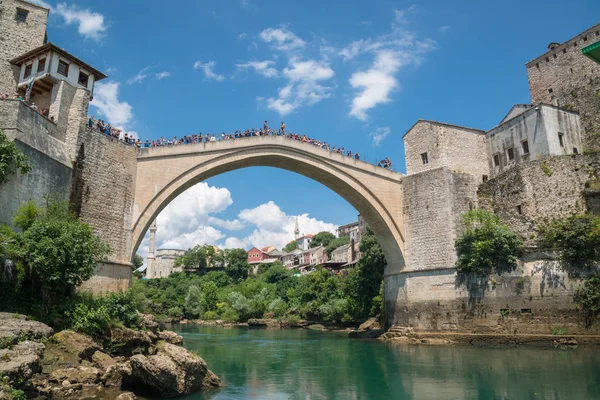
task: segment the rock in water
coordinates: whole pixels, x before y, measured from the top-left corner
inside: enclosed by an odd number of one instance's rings
[[[0,350],[0,377],[7,376],[10,381],[28,379],[35,373],[40,371],[40,358],[44,351],[45,345],[36,342],[26,341],[21,342],[9,349]]]
[[[125,383],[135,389],[140,388],[149,389],[165,397],[175,397],[221,386],[220,379],[209,370],[204,360],[184,348],[161,341],[158,346],[158,353],[152,356],[136,355],[130,358],[131,372],[123,377]]]
[[[180,346],[183,344],[183,337],[171,331],[160,331],[158,335],[160,339],[165,341],[165,342]]]
[[[360,331],[377,330],[381,329],[381,327],[379,323],[377,318],[373,317],[371,318],[370,318],[362,324],[360,325],[359,329]]]
[[[113,348],[112,355],[129,356],[136,354],[146,354],[157,338],[156,334],[150,331],[133,330],[128,328],[112,328],[110,332],[111,338],[110,336],[111,347]]]

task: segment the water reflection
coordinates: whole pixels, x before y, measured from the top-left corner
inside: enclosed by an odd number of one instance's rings
[[[393,346],[375,341],[349,340],[344,335],[301,330],[263,330],[191,326],[184,325],[177,328],[185,339],[185,346],[201,355],[226,385],[221,391],[205,395],[193,395],[187,399],[315,399],[411,399],[418,400],[443,399],[600,399],[600,350],[585,348],[574,351],[527,349],[488,349],[465,347]]]

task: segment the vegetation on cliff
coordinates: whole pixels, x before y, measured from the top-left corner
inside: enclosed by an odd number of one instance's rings
[[[600,217],[589,214],[582,214],[554,220],[542,226],[540,232],[546,245],[555,249],[559,252],[562,268],[571,276],[585,279],[583,285],[577,289],[574,299],[584,313],[586,324],[590,325],[600,313],[600,272],[598,268],[600,261]]]
[[[493,274],[512,271],[516,268],[517,260],[524,252],[522,239],[506,225],[493,213],[482,209],[474,209],[463,214],[463,232],[456,240],[455,245],[458,257],[456,267],[459,272],[465,274],[471,273],[475,275],[485,277]]]
[[[4,183],[8,180],[8,176],[18,170],[22,174],[28,173],[32,168],[32,166],[25,155],[19,150],[17,148],[13,141],[9,140],[2,130],[0,130],[0,184]]]
[[[241,249],[232,249],[224,255],[227,261],[225,271],[211,271],[204,275],[193,273],[176,273],[167,278],[136,281],[131,290],[135,305],[140,311],[166,317],[183,318],[222,319],[228,321],[245,321],[251,318],[271,317],[285,319],[306,319],[334,324],[364,322],[369,316],[381,314],[382,305],[381,288],[385,263],[383,252],[373,233],[369,231],[363,238],[360,248],[363,256],[354,268],[349,269],[347,276],[335,275],[322,268],[304,276],[298,276],[278,263],[260,268],[257,275],[247,274],[250,267],[246,261],[246,252]],[[203,261],[194,261],[197,265]]]

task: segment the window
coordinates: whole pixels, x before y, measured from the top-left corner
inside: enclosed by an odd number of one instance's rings
[[[482,178],[482,180],[484,183],[488,181],[488,175],[483,175]]]
[[[83,86],[87,88],[89,76],[86,74],[82,72],[79,73],[78,83]]]
[[[38,66],[37,72],[41,72],[45,70],[46,58],[44,58],[40,60],[39,59]]]
[[[422,153],[421,152],[421,156],[423,164],[428,164],[428,153],[426,152]]]
[[[553,55],[555,59],[557,58],[557,54],[555,52]]]
[[[547,57],[545,58],[546,62],[549,62],[549,60],[550,62],[549,57]]]
[[[561,133],[558,133],[558,135],[560,147],[564,147],[564,140],[563,136],[565,136]]]
[[[578,153],[579,155],[578,151],[578,148],[577,147],[573,147],[573,153],[577,155]]]
[[[529,151],[528,140],[524,140],[523,142],[522,140],[522,146],[523,154],[525,155],[529,154]]]
[[[64,76],[68,76],[69,64],[66,62],[62,60],[59,60],[58,69],[58,73]]]
[[[28,78],[32,73],[32,64],[30,64],[26,66],[25,65],[24,78]]]
[[[517,205],[516,209],[518,214],[521,215],[522,215],[522,207],[521,205]]]
[[[553,89],[551,88],[549,89],[548,90],[548,91],[550,94],[553,93]]]
[[[539,68],[539,63],[536,63],[536,68]]]
[[[494,161],[494,166],[498,167],[499,165],[500,167],[500,161],[499,154],[495,154],[493,157]]]
[[[15,16],[15,20],[19,22],[26,22],[26,21],[29,11],[25,10],[26,9],[17,8]]]
[[[513,149],[512,147],[507,149],[507,156],[509,161],[512,161],[514,158],[514,147]]]
[[[565,47],[563,50],[563,54],[566,54],[567,51]]]

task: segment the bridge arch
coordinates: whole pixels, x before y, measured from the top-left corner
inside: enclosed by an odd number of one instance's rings
[[[134,255],[151,223],[166,206],[180,194],[197,183],[229,171],[256,166],[266,166],[279,168],[300,174],[321,183],[335,192],[347,201],[360,213],[379,239],[388,261],[386,275],[400,272],[404,266],[404,245],[402,209],[402,174],[386,170],[364,162],[319,148],[315,146],[282,137],[253,137],[224,141],[142,149],[138,150],[136,186],[131,234],[130,258]]]

